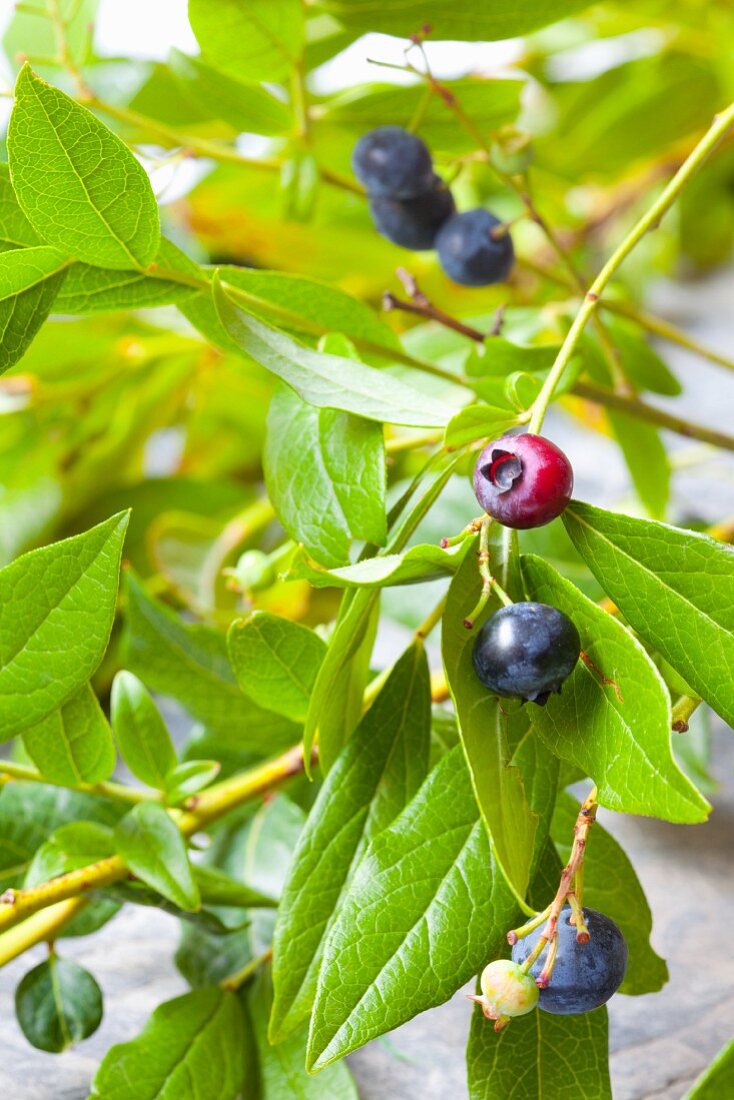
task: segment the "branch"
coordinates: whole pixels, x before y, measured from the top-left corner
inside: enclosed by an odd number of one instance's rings
[[[474,328],[465,324],[434,305],[430,300],[420,289],[415,278],[405,268],[398,268],[396,272],[411,300],[407,301],[398,298],[389,291],[384,292],[382,302],[384,311],[399,310],[420,316],[426,319],[432,320],[477,342],[483,344],[485,340],[485,334]]]
[[[300,745],[276,759],[220,782],[192,799],[192,810],[173,818],[183,835],[188,837],[205,828],[233,809],[262,794],[302,771],[304,766],[303,751]],[[14,927],[27,917],[59,902],[82,896],[124,879],[130,873],[119,856],[111,856],[53,879],[38,886],[19,890],[8,890],[0,898],[0,930]]]
[[[531,433],[539,431],[556,388],[578,344],[587,322],[594,313],[600,297],[618,268],[647,232],[657,227],[664,215],[673,204],[685,186],[734,123],[734,103],[716,117],[712,125],[674,176],[662,193],[624,239],[603,267],[591,285],[541,390],[533,405],[533,412],[528,429]]]
[[[135,804],[145,801],[161,801],[160,793],[138,789],[122,784],[110,781],[106,781],[95,784],[81,783],[71,785],[50,779],[34,768],[10,761],[2,760],[0,764],[0,783],[4,777],[16,780],[34,782],[57,786],[76,791],[104,796],[120,802]]]
[[[638,399],[609,391],[588,383],[578,382],[572,388],[570,392],[577,396],[603,406],[617,410],[630,416],[647,422],[685,437],[698,440],[729,451],[734,451],[734,437],[722,432],[694,423],[661,410]]]

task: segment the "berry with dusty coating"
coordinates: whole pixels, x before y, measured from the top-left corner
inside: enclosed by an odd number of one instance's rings
[[[473,662],[477,676],[490,691],[504,697],[516,697],[544,706],[552,692],[559,693],[563,683],[573,670],[579,658],[581,647],[579,634],[574,624],[562,611],[545,604],[528,601],[504,606],[490,617],[480,630],[473,648]]]
[[[579,943],[576,938],[576,926],[570,923],[571,910],[568,906],[563,909],[557,926],[558,936],[558,951],[549,984],[540,991],[538,1005],[544,1011],[562,1015],[588,1012],[606,1003],[618,989],[624,977],[627,963],[628,949],[624,936],[614,921],[600,912],[590,909],[584,909],[590,937],[587,943]],[[512,959],[519,965],[526,959],[537,943],[543,927],[515,943],[512,950]],[[543,967],[543,953],[531,967],[530,974],[536,979]]]
[[[355,146],[352,159],[354,173],[371,196],[382,196],[401,199],[409,199],[432,191],[434,176],[431,155],[421,139],[398,126],[388,125],[373,130],[362,136]]]
[[[537,434],[526,433],[515,436],[505,436],[491,442],[481,452],[475,466],[473,484],[478,501],[487,513],[505,526],[520,529],[534,528],[546,524],[560,515],[570,501],[573,489],[573,469],[565,453],[549,440]]]
[[[454,212],[455,206],[451,193],[438,176],[431,191],[411,199],[400,199],[384,196],[374,196],[370,198],[370,211],[378,232],[396,245],[413,250],[428,250],[433,248],[437,233],[448,217]]]
[[[514,247],[509,233],[501,230],[502,222],[488,211],[481,208],[466,212],[454,214],[442,227],[436,239],[436,247],[440,263],[446,275],[458,284],[474,287],[484,286],[505,281],[509,276],[514,263]]]

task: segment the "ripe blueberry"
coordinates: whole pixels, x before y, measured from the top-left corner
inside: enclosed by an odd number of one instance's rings
[[[488,444],[480,454],[474,470],[473,483],[478,501],[487,513],[508,527],[526,529],[544,525],[560,515],[570,501],[573,488],[573,470],[567,457],[556,445],[541,436],[529,433],[516,436],[505,436]]]
[[[358,141],[353,152],[352,163],[355,174],[371,196],[382,196],[401,199],[413,198],[432,190],[434,177],[431,155],[421,139],[398,126],[391,125],[377,128],[367,133]]]
[[[494,237],[493,232],[502,224],[500,220],[486,210],[481,208],[453,215],[442,227],[436,239],[436,247],[439,260],[444,271],[453,281],[466,286],[483,286],[504,281],[508,278],[514,262],[514,249],[509,232]]]
[[[560,692],[561,685],[573,670],[579,657],[581,646],[578,632],[572,621],[556,608],[537,602],[518,602],[502,608],[490,617],[480,630],[473,648],[473,662],[477,676],[490,691],[504,697],[518,697],[544,706],[551,692]]]
[[[558,924],[558,951],[550,983],[539,995],[539,1009],[556,1014],[571,1014],[588,1012],[606,1003],[620,986],[626,970],[628,951],[626,942],[618,926],[606,915],[591,909],[584,909],[590,935],[589,943],[579,943],[576,939],[576,927],[570,923],[571,910],[567,906],[562,912]],[[514,944],[512,951],[512,960],[522,964],[536,944],[542,931],[542,927]],[[532,976],[537,977],[543,966],[543,954],[530,969]]]
[[[436,235],[445,221],[454,211],[455,207],[451,193],[438,177],[434,177],[434,184],[430,191],[411,199],[399,199],[383,196],[370,197],[370,210],[378,231],[394,244],[414,250],[433,249]]]
[[[527,1014],[535,1008],[539,999],[539,991],[532,976],[521,969],[520,965],[510,960],[500,959],[490,963],[485,967],[480,980],[482,996],[479,1000],[485,1015],[489,1019],[497,1021],[496,1030],[500,1029],[509,1019]]]

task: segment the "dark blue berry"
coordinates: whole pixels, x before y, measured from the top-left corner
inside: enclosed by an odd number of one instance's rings
[[[391,125],[377,128],[364,135],[357,143],[353,152],[352,163],[355,174],[370,195],[404,199],[412,198],[431,191],[433,187],[434,175],[431,156],[421,139],[398,126]]]
[[[567,906],[562,912],[558,924],[558,952],[549,985],[540,991],[538,1006],[541,1010],[556,1014],[572,1014],[588,1012],[606,1003],[618,989],[624,977],[628,955],[627,944],[618,926],[608,917],[592,909],[584,909],[590,935],[589,942],[579,943],[576,939],[576,927],[570,923],[571,910]],[[522,964],[537,943],[543,928],[542,927],[517,942],[512,948],[512,961]],[[543,967],[544,952],[530,969],[531,976],[537,977]]]
[[[514,261],[514,250],[510,235],[506,232],[495,235],[502,223],[499,219],[483,208],[453,215],[442,227],[436,239],[439,260],[444,271],[453,281],[466,286],[482,286],[505,281],[511,272]]]
[[[434,177],[434,184],[431,191],[411,199],[398,199],[382,196],[370,197],[370,210],[377,230],[394,244],[413,250],[427,250],[433,248],[436,235],[443,224],[454,211],[455,207],[451,193],[438,177]]]
[[[517,697],[544,706],[551,692],[559,692],[564,681],[573,670],[579,657],[581,648],[579,634],[573,622],[556,608],[538,602],[518,602],[502,608],[490,617],[480,630],[473,647],[473,662],[477,676],[490,691],[505,697]]]

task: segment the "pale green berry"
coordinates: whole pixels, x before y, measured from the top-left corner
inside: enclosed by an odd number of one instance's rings
[[[276,579],[276,570],[268,555],[259,550],[253,549],[244,552],[239,559],[235,568],[230,574],[236,581],[239,587],[245,591],[256,591],[264,589],[272,585]]]
[[[501,959],[487,964],[481,976],[481,986],[486,1013],[492,1019],[512,1018],[524,1015],[532,1011],[537,1005],[539,992],[534,979],[517,964],[509,960]]]

